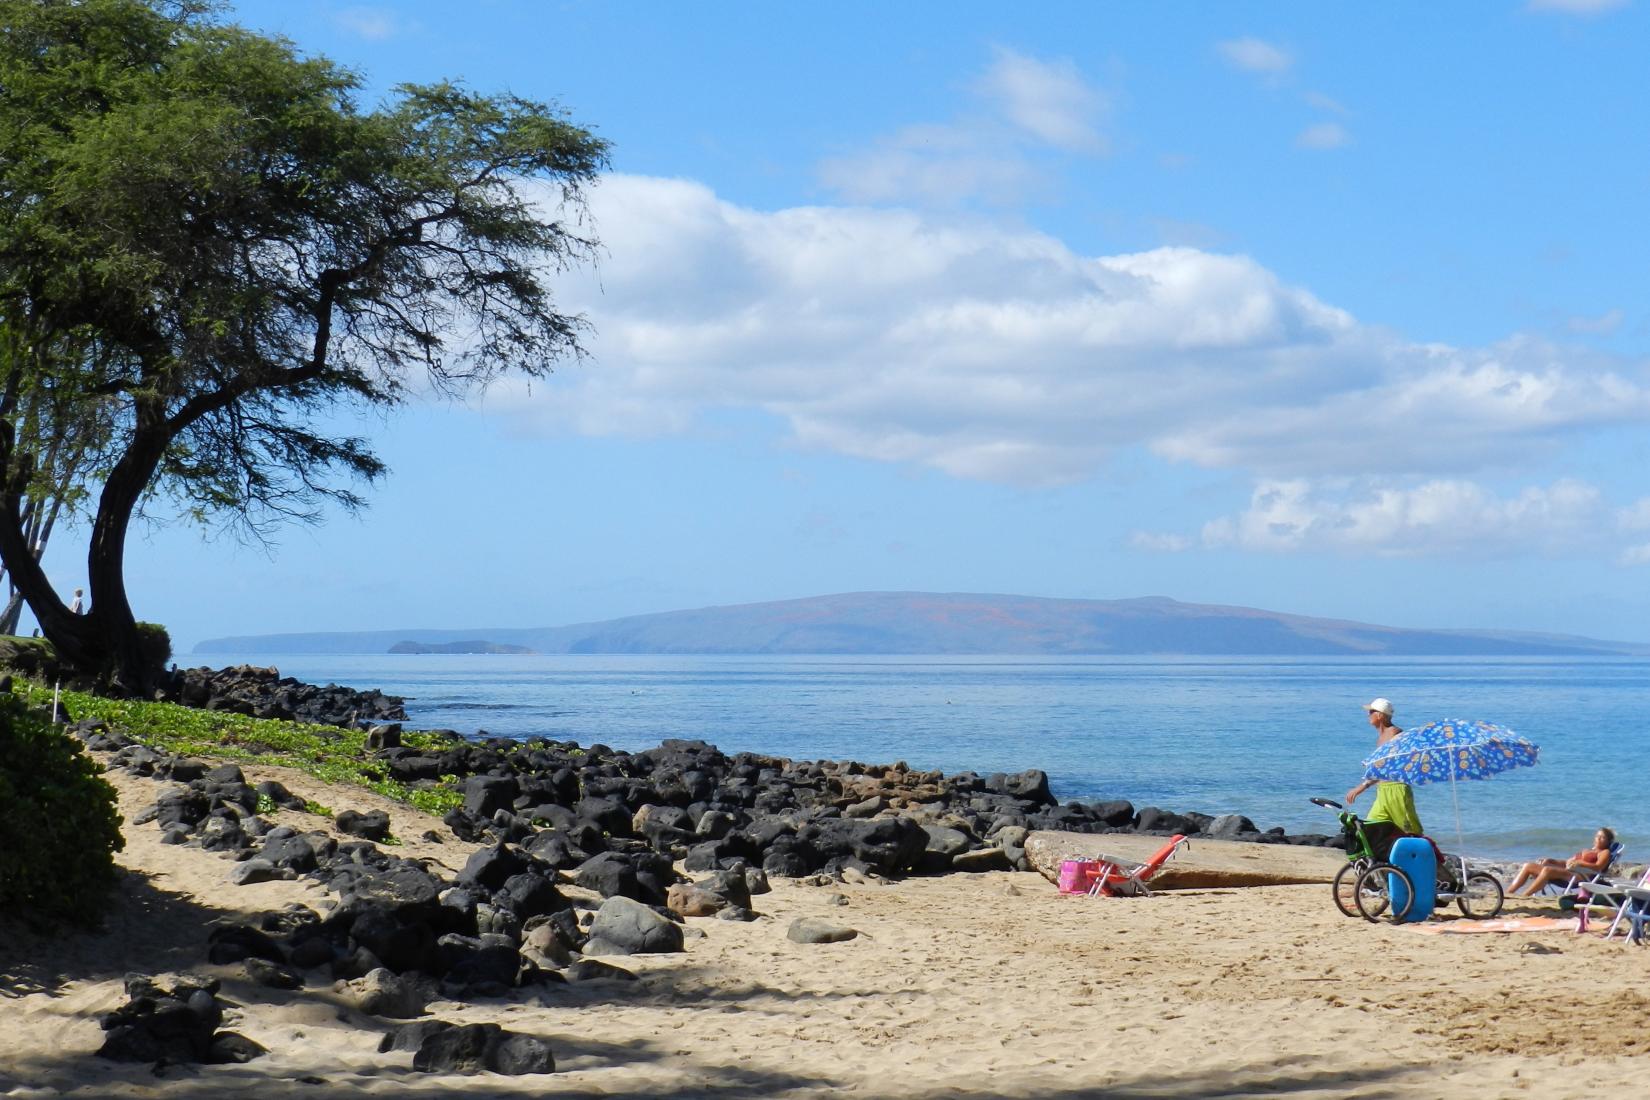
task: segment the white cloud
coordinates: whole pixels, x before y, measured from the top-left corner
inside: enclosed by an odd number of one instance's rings
[[[1629,547],[1622,551],[1618,558],[1620,564],[1628,566],[1640,566],[1650,564],[1650,543],[1644,543]]]
[[[1104,152],[1105,143],[1096,126],[1105,106],[1105,98],[1085,81],[1075,64],[1068,59],[1043,61],[999,47],[996,60],[980,83],[981,90],[998,105],[1002,114],[1016,126],[1039,141],[1055,148],[1085,152]]]
[[[334,22],[347,31],[367,40],[379,41],[391,38],[403,29],[401,21],[397,14],[387,9],[375,7],[348,7],[335,12],[332,17]]]
[[[1285,49],[1256,37],[1247,36],[1219,42],[1216,48],[1230,64],[1242,71],[1274,76],[1286,73],[1293,65],[1293,56]]]
[[[1624,312],[1618,307],[1596,316],[1581,316],[1571,317],[1567,322],[1568,331],[1582,335],[1610,335],[1617,331],[1625,319]]]
[[[1644,497],[1618,510],[1616,514],[1617,523],[1620,529],[1631,532],[1650,531],[1650,497]]]
[[[881,139],[870,149],[823,160],[818,167],[819,182],[847,201],[858,203],[882,203],[913,199],[929,204],[952,207],[976,198],[995,205],[1008,205],[1041,188],[1043,179],[1023,157],[1011,151],[993,151],[965,131],[945,126],[913,126]]]
[[[1354,491],[1342,483],[1321,484],[1305,479],[1265,480],[1256,486],[1248,508],[1240,514],[1211,521],[1201,531],[1204,546],[1280,552],[1329,550],[1401,556],[1452,554],[1490,558],[1530,552],[1555,553],[1598,547],[1606,536],[1608,511],[1597,488],[1578,481],[1563,479],[1546,486],[1532,486],[1505,498],[1467,480],[1432,480],[1412,487],[1376,486]]]
[[[495,396],[532,430],[646,434],[685,431],[717,409],[760,410],[787,427],[796,443],[849,455],[937,469],[957,476],[1038,486],[1090,477],[1118,447],[1143,447],[1168,460],[1280,478],[1331,475],[1461,477],[1513,461],[1532,461],[1574,435],[1616,425],[1650,423],[1650,389],[1644,366],[1519,338],[1485,350],[1421,344],[1361,323],[1247,258],[1182,247],[1111,256],[1081,256],[1053,237],[973,219],[897,210],[811,206],[766,212],[730,204],[696,183],[619,175],[605,179],[592,195],[592,209],[609,255],[598,277],[558,283],[563,301],[595,322],[594,363],[560,372],[548,385],[499,389]]]
[[[1528,10],[1539,12],[1551,12],[1587,16],[1595,16],[1625,7],[1631,0],[1528,0],[1526,6]]]
[[[1302,97],[1307,104],[1317,109],[1340,115],[1345,115],[1349,113],[1347,108],[1338,101],[1320,92],[1314,91],[1307,91]]]
[[[869,147],[822,159],[817,171],[821,183],[842,198],[854,203],[910,201],[948,207],[961,206],[975,199],[1006,206],[1048,186],[1042,171],[1032,163],[1031,152],[1052,149],[1070,153],[1103,154],[1108,145],[1099,127],[1107,107],[1106,97],[1086,80],[1070,60],[1045,61],[999,47],[991,65],[974,85],[985,111],[946,122],[912,125],[876,139]]]
[[[1298,147],[1316,150],[1329,150],[1342,147],[1350,143],[1350,136],[1344,127],[1337,123],[1323,122],[1307,126],[1296,136],[1295,143]]]

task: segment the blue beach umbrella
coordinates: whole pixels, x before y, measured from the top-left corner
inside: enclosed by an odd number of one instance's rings
[[[1538,763],[1539,747],[1508,729],[1488,722],[1448,719],[1407,730],[1378,749],[1364,761],[1366,778],[1420,785],[1449,780],[1460,842],[1461,824],[1456,785],[1460,780],[1484,780],[1502,772]]]

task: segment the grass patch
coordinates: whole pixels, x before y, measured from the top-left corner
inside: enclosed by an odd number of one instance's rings
[[[381,762],[368,755],[365,731],[196,709],[172,703],[111,699],[78,691],[63,691],[61,700],[75,719],[98,718],[155,751],[293,768],[329,783],[361,787],[437,817],[464,803],[455,776],[442,776],[435,788],[416,789],[387,777]],[[32,681],[17,680],[13,688],[32,706],[50,707],[53,689]],[[450,744],[445,739],[416,731],[403,733],[403,743],[411,748],[440,751]],[[308,811],[331,817],[331,809],[311,802]]]

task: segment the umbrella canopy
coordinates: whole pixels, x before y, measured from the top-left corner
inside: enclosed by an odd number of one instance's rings
[[[1536,764],[1540,748],[1504,727],[1485,722],[1450,718],[1407,730],[1381,747],[1364,761],[1366,778],[1419,785],[1449,780],[1457,825],[1458,844],[1464,845],[1456,783],[1460,780],[1483,780],[1501,772]]]
[[[1504,771],[1536,764],[1540,748],[1508,729],[1487,722],[1450,719],[1410,729],[1377,749],[1364,763],[1367,778],[1420,785],[1434,782],[1484,779]]]

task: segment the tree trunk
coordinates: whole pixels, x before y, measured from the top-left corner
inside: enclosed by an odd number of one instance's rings
[[[18,493],[5,491],[0,493],[0,555],[15,586],[34,614],[43,634],[52,644],[60,658],[75,667],[94,674],[105,664],[89,618],[73,614],[54,590],[34,554],[21,521]]]
[[[109,474],[100,497],[88,551],[89,610],[85,615],[73,613],[52,587],[33,551],[21,517],[21,493],[15,488],[0,489],[0,559],[61,660],[105,682],[113,691],[144,696],[154,689],[162,669],[148,661],[126,591],[123,571],[125,539],[135,507],[157,468],[169,436],[163,423],[139,434]]]
[[[124,549],[130,521],[142,493],[146,490],[163,455],[168,436],[164,428],[140,433],[110,472],[101,493],[88,549],[87,570],[90,605],[85,618],[100,654],[98,673],[113,690],[132,695],[149,695],[157,685],[162,669],[147,660],[124,582]]]
[[[22,593],[14,590],[10,594],[4,610],[0,615],[0,635],[15,635],[18,629],[23,601]]]

